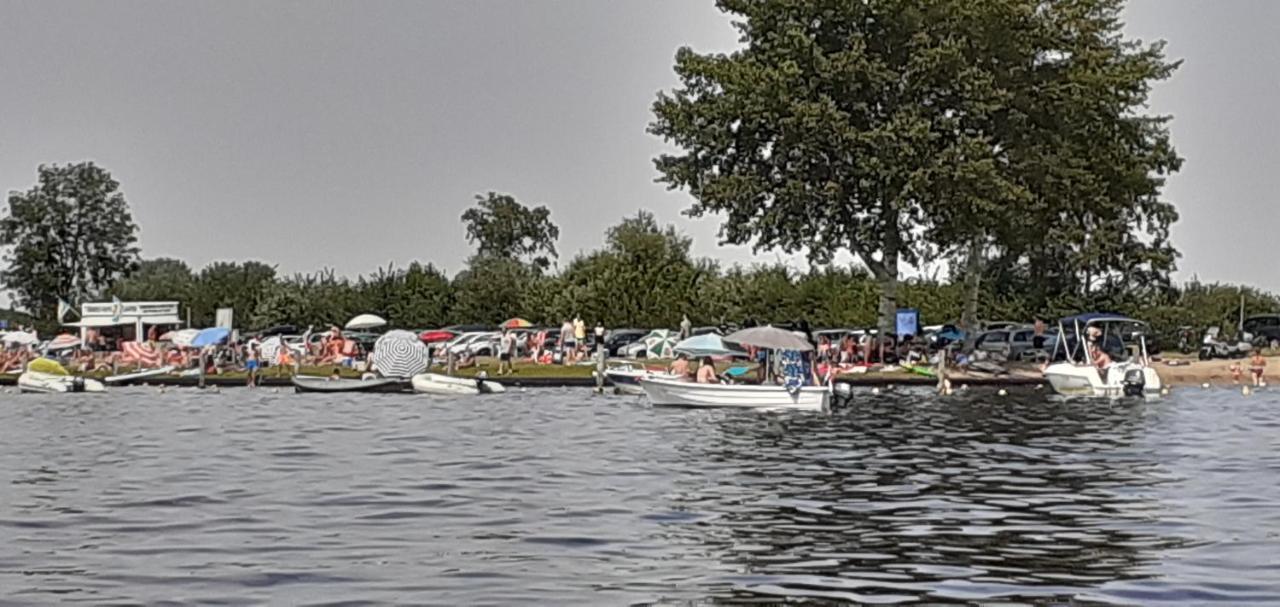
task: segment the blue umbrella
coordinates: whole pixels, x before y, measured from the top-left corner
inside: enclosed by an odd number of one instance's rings
[[[226,340],[230,333],[230,329],[218,327],[214,327],[201,330],[191,341],[191,346],[196,348],[217,344]]]
[[[677,354],[684,354],[693,357],[737,355],[745,357],[745,352],[731,348],[725,344],[721,336],[713,333],[691,337],[682,341],[675,345],[674,350]]]

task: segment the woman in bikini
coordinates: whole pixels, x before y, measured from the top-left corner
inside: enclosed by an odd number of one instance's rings
[[[1250,361],[1250,369],[1253,386],[1257,387],[1263,384],[1266,360],[1262,355],[1260,351],[1255,351]]]

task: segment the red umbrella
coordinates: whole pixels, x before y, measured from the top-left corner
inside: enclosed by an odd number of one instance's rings
[[[501,324],[502,328],[507,329],[527,328],[533,326],[532,322],[519,318],[512,318]]]
[[[444,330],[428,330],[422,332],[419,336],[420,340],[427,344],[447,341],[456,337],[456,334],[450,331]]]

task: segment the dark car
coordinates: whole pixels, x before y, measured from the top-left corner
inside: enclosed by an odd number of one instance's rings
[[[634,343],[644,336],[648,331],[640,329],[617,329],[608,332],[605,338],[604,344],[607,351],[608,355],[612,357],[620,355],[620,350],[630,344]]]
[[[1261,346],[1280,347],[1280,314],[1265,314],[1252,316],[1246,319],[1243,324],[1244,332],[1251,334],[1255,344]]]

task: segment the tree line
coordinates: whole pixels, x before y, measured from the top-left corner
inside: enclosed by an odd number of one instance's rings
[[[328,324],[365,312],[383,313],[396,327],[421,328],[457,323],[495,323],[514,316],[549,324],[575,316],[610,326],[670,327],[687,314],[695,323],[808,321],[812,326],[873,326],[891,330],[897,308],[918,308],[925,322],[976,327],[978,318],[1020,320],[1101,309],[1147,318],[1169,337],[1180,327],[1233,326],[1243,296],[1248,313],[1280,310],[1276,296],[1246,288],[1170,281],[1178,256],[1168,237],[1178,212],[1162,195],[1164,182],[1183,162],[1169,142],[1169,117],[1147,114],[1148,90],[1178,67],[1163,56],[1163,44],[1126,39],[1121,30],[1122,0],[990,0],[876,0],[864,2],[793,2],[785,0],[717,0],[741,33],[739,50],[708,55],[681,48],[674,63],[680,86],[658,94],[648,130],[671,146],[654,160],[660,181],[693,196],[688,215],[719,215],[723,242],[805,254],[809,270],[778,265],[728,266],[690,254],[690,239],[642,210],[608,229],[604,246],[558,264],[558,229],[545,206],[527,207],[508,194],[481,194],[461,218],[475,253],[453,277],[428,262],[385,268],[351,279],[328,271],[282,277],[268,262],[217,262],[197,271],[176,259],[141,259],[133,217],[110,174],[91,163],[41,166],[35,187],[9,195],[8,213],[0,221],[0,246],[8,246],[0,281],[20,308],[49,324],[60,299],[179,299],[197,325],[210,324],[218,307],[232,307],[244,326]],[[907,277],[927,261],[945,260],[950,273],[940,278]],[[848,251],[858,260],[853,266],[832,265],[837,253]]]

